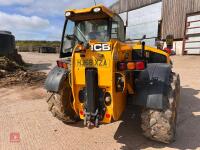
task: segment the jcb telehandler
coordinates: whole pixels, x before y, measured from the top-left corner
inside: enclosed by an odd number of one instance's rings
[[[57,61],[57,66],[50,71],[45,83],[45,87],[48,92],[48,96],[47,101],[49,105],[49,109],[55,117],[67,123],[73,123],[81,119],[83,120],[85,126],[91,127],[92,126],[96,127],[100,124],[119,120],[126,106],[127,100],[132,101],[133,105],[137,105],[141,106],[141,127],[146,137],[166,143],[173,141],[175,136],[176,124],[177,108],[180,90],[180,82],[179,77],[176,73],[172,72],[172,66],[169,53],[152,47],[146,46],[144,42],[135,43],[125,42],[125,28],[122,19],[116,14],[112,12],[107,8],[101,5],[97,5],[92,7],[78,10],[69,10],[64,13],[66,18],[63,31],[60,55],[61,59]]]

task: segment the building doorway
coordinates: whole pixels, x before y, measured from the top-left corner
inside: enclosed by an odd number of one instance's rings
[[[198,13],[187,15],[186,24],[185,34],[184,41],[184,54],[200,54],[200,12]]]

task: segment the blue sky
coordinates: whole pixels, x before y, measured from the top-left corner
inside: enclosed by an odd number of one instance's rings
[[[72,8],[82,8],[89,7],[95,4],[93,0],[0,0],[0,30],[7,30],[12,32],[15,36],[17,40],[61,40],[61,34],[64,21],[64,10]],[[95,0],[99,4],[104,4],[105,6],[109,6],[118,0]]]

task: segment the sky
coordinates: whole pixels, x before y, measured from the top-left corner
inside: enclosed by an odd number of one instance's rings
[[[11,31],[15,36],[16,40],[47,40],[49,41],[60,40],[65,17],[64,16],[64,11],[68,9],[76,9],[89,7],[95,4],[93,0],[0,0],[0,30]],[[103,4],[108,7],[112,4],[118,0],[96,0],[97,4]]]

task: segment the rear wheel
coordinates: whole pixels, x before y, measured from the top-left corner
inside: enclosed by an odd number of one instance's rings
[[[171,76],[171,82],[168,93],[168,107],[164,110],[161,111],[152,109],[145,109],[142,111],[141,118],[142,124],[141,122],[141,127],[143,131],[143,133],[146,137],[156,141],[159,141],[165,143],[169,143],[174,141],[175,139],[176,129],[177,109],[179,99],[180,95],[180,82],[179,75],[177,75],[174,73],[172,73]]]
[[[75,112],[73,108],[73,98],[70,86],[68,80],[65,80],[65,82],[63,82],[63,84],[58,93],[52,93],[48,92],[47,97],[47,102],[49,106],[49,110],[53,115],[53,116],[66,123],[74,123],[78,121],[79,121],[79,117]]]

